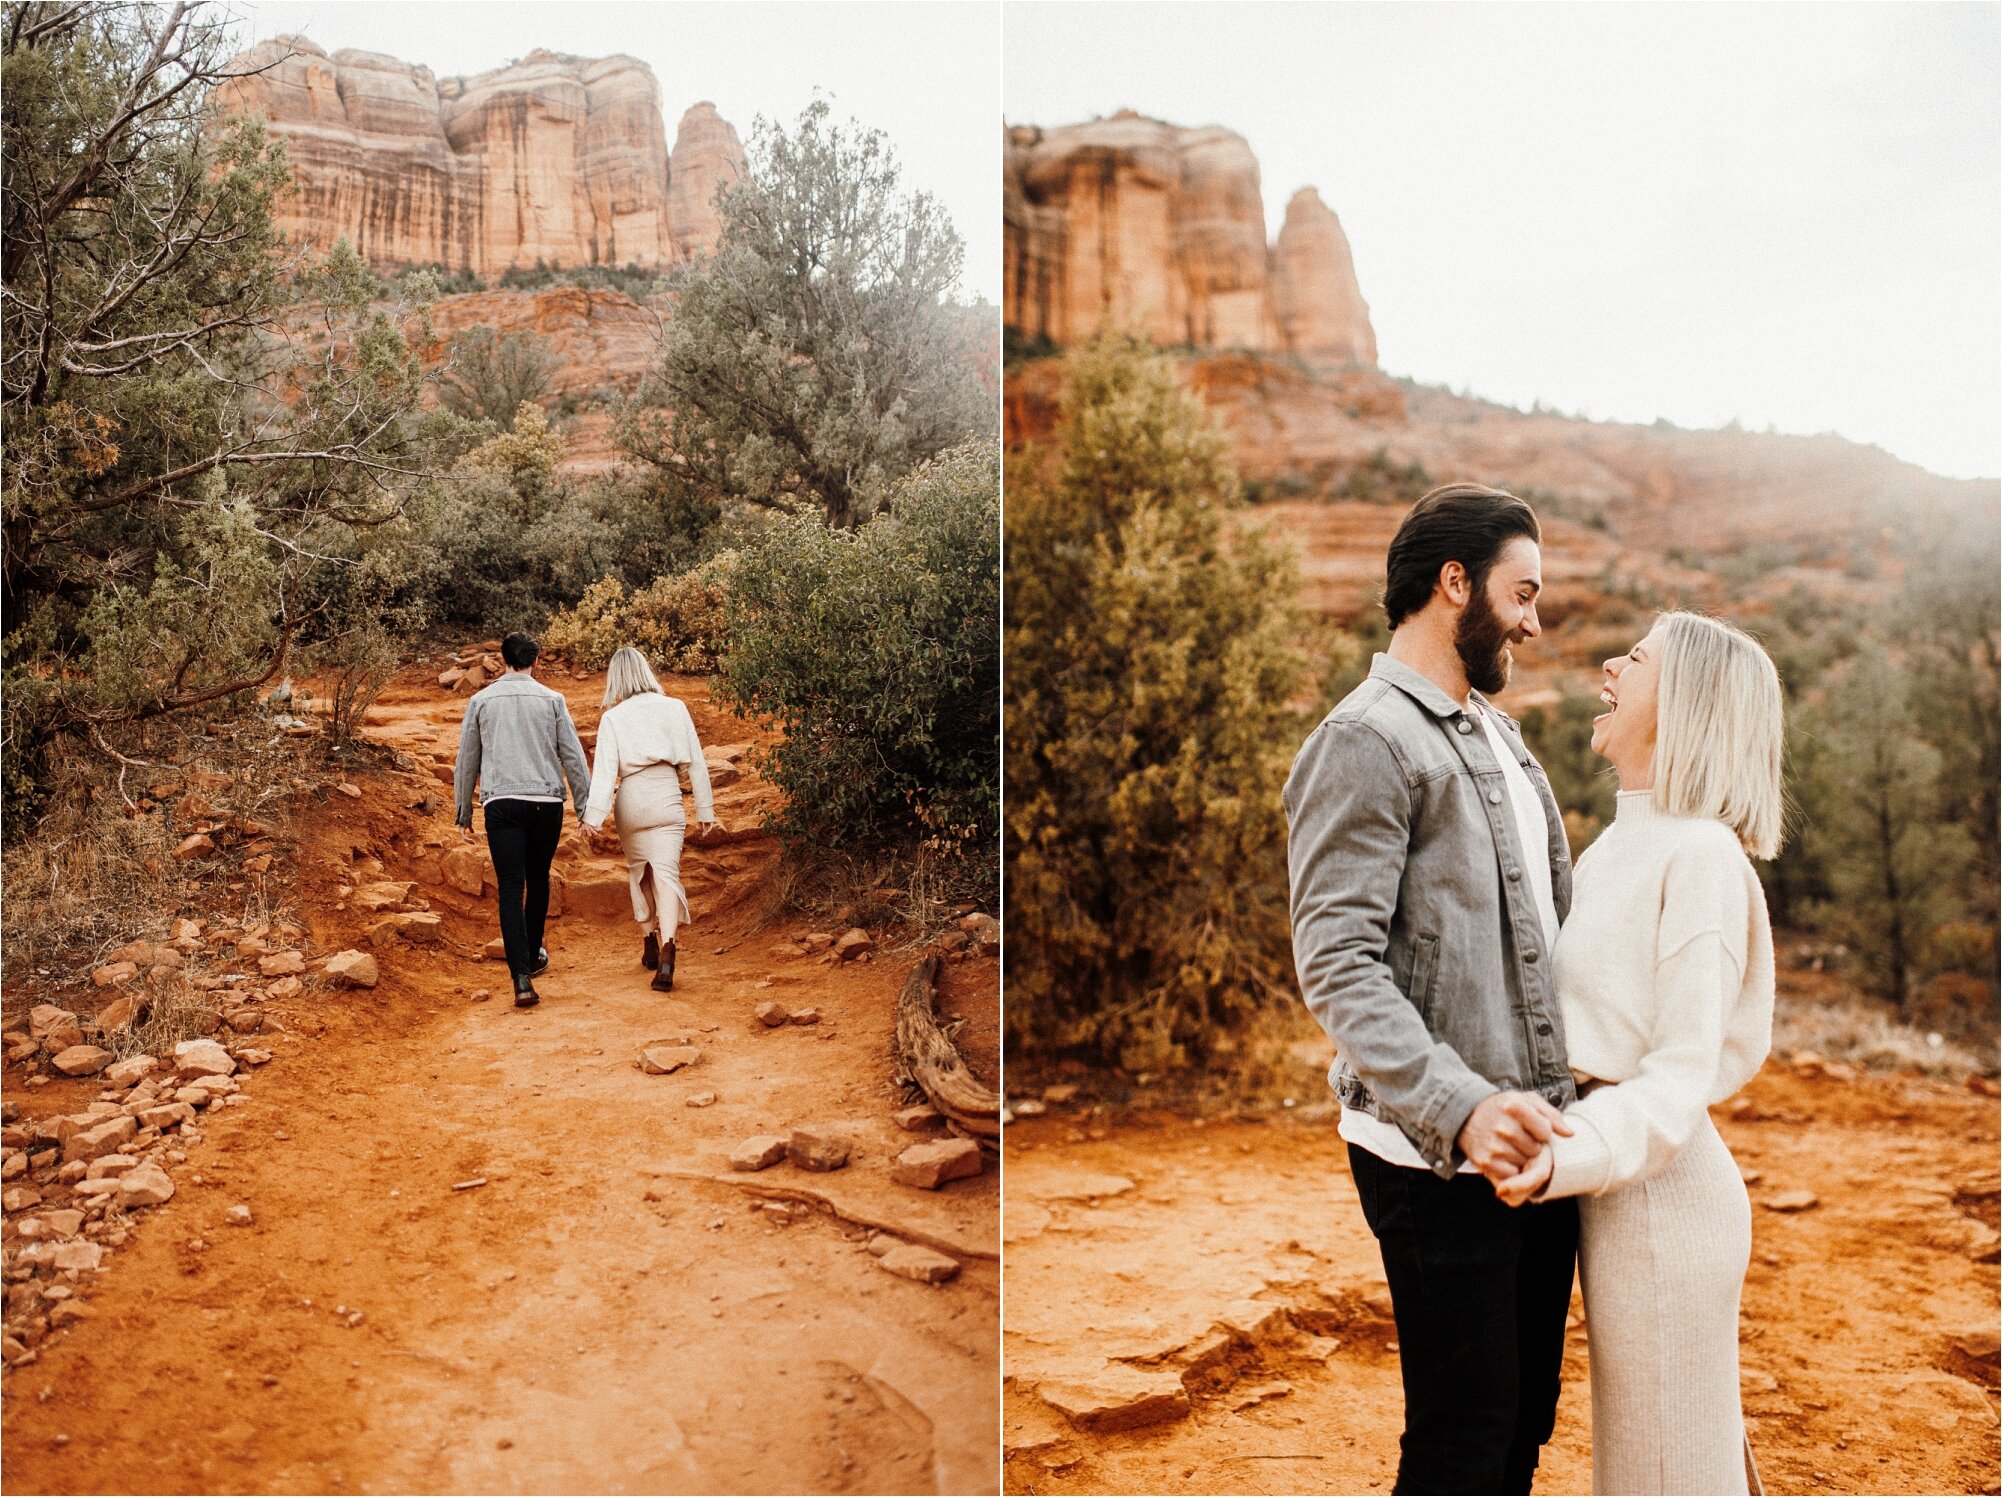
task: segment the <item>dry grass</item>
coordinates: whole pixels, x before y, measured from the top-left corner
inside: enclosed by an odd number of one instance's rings
[[[977,872],[965,859],[943,856],[927,849],[860,854],[836,849],[789,848],[777,869],[778,910],[819,922],[835,932],[851,927],[893,932],[893,944],[900,949],[925,947],[953,926],[959,906],[971,904],[990,909],[993,901],[981,899]]]
[[[87,1017],[118,994],[91,986],[89,974],[112,949],[134,941],[166,941],[175,918],[194,917],[221,925],[275,923],[282,916],[273,904],[282,869],[263,876],[244,871],[245,846],[267,838],[282,846],[291,836],[289,805],[296,792],[321,773],[322,741],[284,737],[259,717],[249,717],[167,728],[154,724],[154,743],[124,749],[147,763],[131,768],[94,754],[64,764],[43,816],[30,828],[11,827],[0,865],[6,895],[0,907],[0,940],[6,955],[5,1019],[12,1025],[36,1002],[55,1002]],[[214,1001],[190,982],[197,972],[191,967],[162,985],[129,989],[147,996],[148,1018],[106,1044],[124,1055],[157,1048],[208,1027]],[[195,826],[217,823],[215,856],[178,861],[172,851]],[[188,809],[191,795],[205,799],[216,814],[199,818]],[[228,776],[228,784],[205,789],[201,776]],[[256,839],[240,829],[247,820],[264,829]],[[175,788],[155,801],[150,790]]]
[[[1334,1050],[1302,1004],[1273,1004],[1230,1032],[1217,1034],[1199,1064],[1155,1072],[1085,1063],[1081,1060],[1009,1054],[1006,1086],[1010,1097],[1036,1097],[1050,1083],[1075,1083],[1084,1097],[1116,1106],[1160,1107],[1203,1114],[1294,1110],[1310,1115],[1332,1112],[1333,1102],[1325,1078]],[[1986,1038],[1960,1038],[1898,1022],[1888,1007],[1843,981],[1818,974],[1783,973],[1775,1007],[1772,1055],[1781,1060],[1805,1050],[1877,1073],[1899,1072],[1952,1081],[1997,1074],[1997,1049],[1992,1026]]]
[[[1848,988],[1832,993],[1803,994],[1782,992],[1776,1004],[1773,1053],[1782,1056],[1805,1050],[1875,1072],[1909,1072],[1937,1079],[1962,1080],[1972,1075],[1996,1075],[1997,1049],[1992,1030],[1986,1040],[1956,1040],[1936,1031],[1900,1023],[1888,1007]]]

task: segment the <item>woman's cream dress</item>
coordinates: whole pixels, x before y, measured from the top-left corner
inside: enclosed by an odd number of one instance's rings
[[[1739,1300],[1751,1250],[1752,1218],[1744,1182],[1707,1109],[1735,1093],[1758,1070],[1770,1046],[1774,975],[1770,929],[1759,879],[1733,833],[1719,821],[1662,815],[1643,791],[1619,794],[1617,818],[1577,863],[1573,905],[1555,946],[1555,974],[1570,1062],[1575,1072],[1603,1081],[1564,1112],[1576,1132],[1552,1140],[1555,1170],[1544,1197],[1582,1196],[1580,1255],[1592,1385],[1592,1449],[1595,1492],[1733,1494],[1760,1491],[1739,1402]]]
[[[701,746],[690,714],[681,700],[650,691],[632,695],[606,711],[600,720],[585,822],[594,828],[601,826],[610,810],[628,863],[634,917],[644,931],[657,931],[663,944],[674,939],[678,926],[692,918],[680,876],[680,860],[686,828],[681,771],[686,769],[700,823],[715,821],[711,787]]]

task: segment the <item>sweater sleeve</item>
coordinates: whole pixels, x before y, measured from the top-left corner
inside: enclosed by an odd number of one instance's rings
[[[1694,1134],[1710,1103],[1724,1047],[1727,1022],[1743,983],[1745,934],[1750,919],[1749,894],[1740,871],[1697,849],[1689,849],[1671,861],[1664,880],[1650,1040],[1635,1075],[1619,1084],[1600,1087],[1564,1111],[1574,1134],[1552,1138],[1553,1174],[1540,1199],[1604,1192],[1643,1179],[1665,1168]]]
[[[678,704],[681,708],[680,714],[690,750],[689,765],[689,780],[695,802],[698,822],[712,824],[715,820],[713,795],[705,758],[692,717],[684,704]]]
[[[602,826],[610,810],[618,774],[619,753],[615,729],[611,713],[600,718],[587,799],[583,820],[594,829]]]

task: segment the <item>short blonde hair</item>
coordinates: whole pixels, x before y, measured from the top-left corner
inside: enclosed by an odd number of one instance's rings
[[[1700,614],[1673,610],[1659,615],[1660,653],[1652,804],[1664,815],[1713,817],[1733,829],[1748,855],[1770,860],[1782,844],[1784,711],[1780,681],[1774,664],[1756,639],[1731,625]]]
[[[614,653],[609,664],[603,706],[608,708],[634,695],[648,692],[661,693],[662,688],[644,656],[636,648],[622,647]]]

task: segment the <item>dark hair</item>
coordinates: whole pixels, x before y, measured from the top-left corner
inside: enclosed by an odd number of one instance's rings
[[[535,639],[523,632],[514,632],[506,636],[501,643],[501,655],[509,668],[519,670],[531,667],[539,657],[540,648]]]
[[[1540,527],[1531,506],[1509,492],[1469,483],[1454,483],[1434,488],[1417,501],[1400,526],[1388,550],[1383,605],[1392,631],[1427,605],[1445,564],[1457,560],[1467,571],[1474,589],[1480,589],[1503,549],[1513,538],[1524,537],[1541,544]]]

